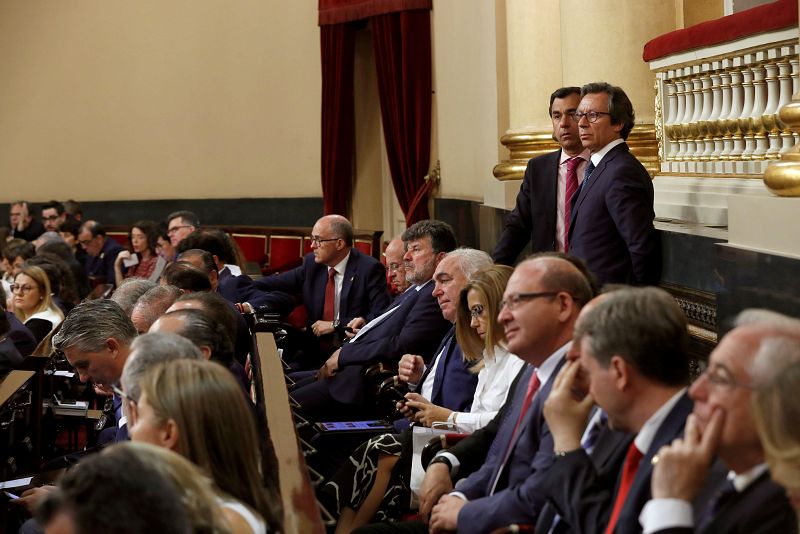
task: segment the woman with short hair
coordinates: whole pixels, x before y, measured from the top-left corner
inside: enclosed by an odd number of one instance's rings
[[[13,311],[20,320],[32,332],[38,344],[56,327],[63,321],[64,317],[62,312],[54,302],[52,297],[50,280],[42,267],[25,264],[16,276],[11,286]]]

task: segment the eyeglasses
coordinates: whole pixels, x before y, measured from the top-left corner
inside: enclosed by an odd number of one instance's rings
[[[57,215],[50,215],[52,216],[42,217],[43,222],[44,221],[54,221],[58,219],[60,217]]]
[[[120,398],[125,400],[133,404],[136,404],[136,401],[116,385],[112,385],[111,388],[115,395],[119,396]]]
[[[392,271],[396,271],[400,270],[403,266],[404,265],[397,263],[393,262],[388,265],[388,270]]]
[[[477,319],[481,317],[482,316],[485,309],[483,305],[474,305],[469,311],[470,315],[472,319]]]
[[[574,117],[576,121],[580,121],[584,117],[591,123],[595,123],[601,115],[610,115],[610,113],[606,112],[590,111],[586,112],[576,111]]]
[[[508,299],[501,301],[501,309],[505,307],[508,311],[512,311],[518,307],[521,303],[538,298],[545,297],[552,297],[560,293],[556,291],[551,291],[549,292],[516,293],[509,296]]]
[[[703,361],[699,362],[700,376],[705,376],[709,383],[715,386],[730,390],[739,387],[752,390],[754,386],[736,379],[726,367],[718,365],[709,366],[708,362]]]
[[[85,246],[92,242],[93,239],[87,239],[85,240],[78,240],[78,243],[81,245]]]
[[[180,225],[169,228],[167,231],[167,235],[171,235],[175,233],[181,229],[187,228],[191,228],[193,226],[189,225]]]
[[[315,236],[311,235],[310,238],[311,243],[317,246],[318,246],[322,243],[326,242],[335,241],[339,240],[341,238],[332,238],[324,239],[319,236]]]
[[[12,293],[27,293],[33,290],[37,286],[34,286],[27,284],[22,285],[18,284],[11,284],[10,289]]]

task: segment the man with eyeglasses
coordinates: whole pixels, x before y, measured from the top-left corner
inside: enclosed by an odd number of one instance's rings
[[[167,218],[167,232],[172,246],[177,247],[180,242],[200,227],[200,223],[196,214],[190,211],[182,210],[171,213]]]
[[[317,369],[340,344],[347,324],[356,317],[373,316],[389,304],[389,296],[384,269],[379,261],[353,248],[353,229],[351,223],[342,215],[327,215],[316,221],[311,233],[312,252],[306,255],[302,265],[291,270],[277,275],[263,277],[255,282],[255,288],[264,292],[280,292],[292,295],[302,295],[302,301],[307,311],[307,337],[303,346],[304,358],[300,365],[307,369]],[[255,304],[251,299],[248,306]]]
[[[410,285],[406,279],[403,258],[405,251],[402,239],[398,236],[391,240],[384,251],[384,255],[388,277],[393,287],[393,293],[402,294]]]
[[[695,402],[693,412],[687,421],[685,436],[660,450],[653,474],[652,489],[653,499],[644,508],[640,519],[646,532],[700,532],[709,534],[719,532],[797,532],[797,518],[783,488],[771,480],[752,413],[753,363],[763,342],[773,336],[782,335],[800,342],[800,321],[777,314],[748,309],[737,318],[737,327],[725,335],[711,354],[707,367],[690,388],[689,394]],[[730,469],[727,479],[716,487],[716,497],[701,514],[693,516],[691,504],[707,479],[709,468],[716,456]],[[798,424],[794,420],[786,424]]]
[[[692,401],[686,391],[689,375],[688,333],[684,313],[669,293],[657,288],[624,288],[608,294],[578,321],[574,332],[580,354],[579,359],[564,366],[544,411],[554,440],[555,462],[544,478],[540,490],[561,516],[558,524],[537,525],[537,532],[592,532],[623,534],[640,533],[639,514],[650,496],[650,481],[658,450],[682,435],[685,421],[692,409]],[[590,411],[595,403],[606,414],[609,428],[629,435],[631,439],[609,450],[603,459],[591,455],[582,444],[582,436]],[[576,381],[589,379],[588,395],[574,395]],[[711,493],[707,490],[698,494],[697,509],[701,509]],[[715,479],[723,474],[717,468],[714,472]]]
[[[514,209],[506,218],[504,227],[492,255],[495,262],[512,266],[529,241],[533,252],[553,251],[569,251],[567,236],[570,218],[570,200],[578,189],[590,156],[589,150],[584,148],[580,140],[575,113],[580,101],[580,87],[562,87],[551,93],[549,111],[553,128],[553,138],[560,145],[560,149],[548,154],[531,159],[528,163]]]
[[[581,89],[581,102],[575,114],[583,146],[591,152],[590,162],[584,173],[584,179],[572,200],[568,236],[571,253],[584,259],[601,284],[610,283],[623,283],[636,285],[657,284],[660,276],[660,248],[653,224],[654,217],[652,180],[644,167],[630,152],[625,142],[634,125],[634,112],[631,102],[621,88],[605,83],[589,83]]]
[[[22,239],[28,241],[32,241],[39,237],[45,231],[43,226],[39,221],[35,220],[30,210],[29,202],[24,201],[19,201],[11,203],[9,215],[11,232],[10,237]]]
[[[41,212],[41,218],[46,232],[58,232],[61,224],[66,220],[66,214],[63,203],[53,200],[42,205]]]
[[[456,485],[455,492],[442,496],[433,507],[428,526],[431,532],[489,532],[513,523],[533,524],[544,503],[537,490],[542,477],[553,462],[552,438],[543,417],[542,410],[558,370],[565,363],[565,356],[571,345],[573,327],[581,309],[593,296],[592,286],[576,265],[560,257],[542,255],[523,261],[514,271],[505,290],[503,306],[498,317],[506,334],[508,350],[530,364],[520,378],[503,411],[489,426],[497,428],[493,443],[481,467]],[[481,440],[480,431],[464,442]],[[459,469],[461,465],[450,465],[451,473]],[[418,531],[426,531],[424,524],[419,526]]]
[[[93,220],[88,220],[80,226],[78,234],[78,244],[88,253],[84,267],[87,275],[94,285],[101,283],[115,284],[115,275],[114,264],[117,257],[123,248],[116,240],[108,238],[104,226],[98,222]]]

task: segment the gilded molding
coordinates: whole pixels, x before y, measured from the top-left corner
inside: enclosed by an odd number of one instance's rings
[[[763,179],[766,186],[773,194],[786,197],[800,197],[800,143],[787,152],[780,154],[780,159],[770,164],[765,173]],[[791,102],[781,108],[779,112],[779,119],[793,132],[800,132],[800,93],[794,95]]]
[[[503,135],[499,141],[509,150],[509,158],[497,164],[492,171],[494,176],[498,181],[517,180],[522,180],[529,159],[543,155],[558,149],[560,145],[552,138],[552,132],[547,132],[520,132]],[[658,146],[654,124],[646,124],[634,127],[627,140],[630,150],[640,161],[653,177],[660,169]]]

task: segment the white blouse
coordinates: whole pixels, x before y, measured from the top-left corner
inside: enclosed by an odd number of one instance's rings
[[[448,422],[454,423],[459,427],[459,431],[471,433],[489,423],[496,415],[506,400],[511,383],[520,370],[526,364],[523,360],[508,352],[504,347],[494,346],[494,357],[490,357],[485,351],[483,356],[484,366],[478,374],[478,380],[470,412],[454,412],[449,415]]]

